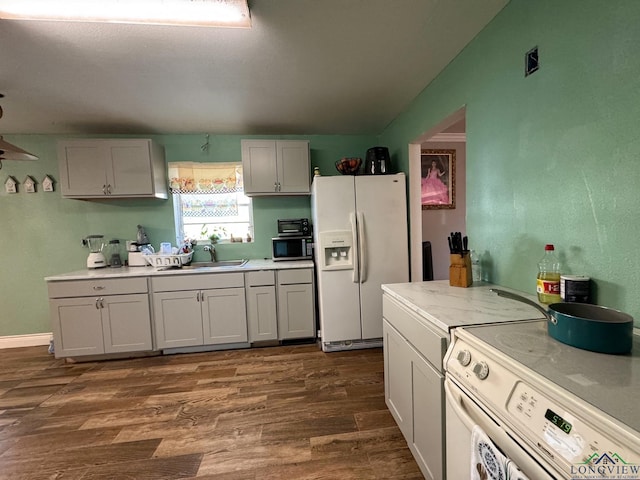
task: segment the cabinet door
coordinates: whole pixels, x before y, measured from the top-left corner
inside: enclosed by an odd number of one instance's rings
[[[276,297],[275,286],[262,286],[260,287],[248,287],[246,291],[247,297],[247,316],[250,342],[269,340],[278,340],[277,324]]]
[[[204,344],[214,344],[239,343],[248,341],[245,293],[245,288],[228,288],[224,289],[206,290],[201,292],[202,300],[202,313],[204,336]]]
[[[408,443],[421,470],[426,479],[442,479],[445,461],[443,444],[444,440],[444,417],[443,413],[444,403],[443,387],[444,377],[429,365],[426,360],[411,348],[412,403],[413,409],[413,424],[411,440],[407,439]]]
[[[148,139],[88,139],[84,140],[68,140],[58,143],[58,153],[61,191],[63,196],[72,198],[115,197],[144,197],[167,198],[167,185],[163,150],[158,144]]]
[[[276,143],[272,140],[242,140],[241,144],[243,171],[244,194],[267,193],[272,194],[277,192],[277,178]]]
[[[121,295],[105,297],[102,303],[102,325],[105,353],[128,352],[152,350],[151,323],[148,294],[134,294],[132,295]]]
[[[107,160],[106,153],[97,143],[90,141],[76,141],[67,143],[60,143],[58,147],[58,153],[60,177],[60,187],[63,196],[105,196],[107,185],[106,171]]]
[[[115,196],[122,195],[127,196],[144,195],[148,196],[154,193],[150,147],[150,140],[126,140],[124,141],[109,141],[105,146],[109,160],[107,174],[110,194]]]
[[[410,443],[413,436],[412,405],[412,385],[411,348],[408,343],[387,321],[383,319],[383,339],[385,394],[385,402],[408,443]]]
[[[100,354],[104,353],[101,314],[99,303],[96,297],[83,297],[79,298],[55,299],[50,300],[50,315],[55,345],[55,358]]]
[[[277,167],[278,193],[310,193],[310,174],[309,141],[276,141],[277,155]]]
[[[156,343],[157,348],[167,348],[197,346],[203,344],[203,330],[200,297],[200,291],[182,291],[178,292],[153,293],[154,319]]]
[[[307,338],[315,336],[314,298],[312,284],[294,284],[290,285],[278,285],[278,330],[280,339]]]

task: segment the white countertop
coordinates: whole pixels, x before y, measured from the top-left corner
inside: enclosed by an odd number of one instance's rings
[[[108,267],[96,269],[86,269],[50,276],[46,277],[44,281],[62,281],[95,279],[114,278],[141,277],[164,275],[185,275],[183,274],[195,275],[209,273],[222,273],[269,270],[312,268],[314,267],[313,261],[309,260],[285,261],[276,261],[265,259],[250,260],[242,266],[238,267],[206,267],[195,269],[168,268],[158,270],[151,266],[139,267],[128,267],[112,268]]]
[[[533,307],[521,302],[501,297],[489,290],[493,288],[497,288],[521,295],[537,302],[537,296],[508,288],[486,283],[471,286],[466,288],[450,286],[448,280],[431,281],[382,285],[383,292],[397,300],[405,306],[439,328],[447,332],[452,328],[462,326],[507,322],[517,320],[540,319],[545,317]]]

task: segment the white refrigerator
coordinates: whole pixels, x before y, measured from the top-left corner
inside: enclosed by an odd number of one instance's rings
[[[316,264],[321,343],[323,351],[330,351],[382,346],[382,295],[381,284],[386,283],[400,283],[409,282],[408,237],[406,198],[406,178],[404,173],[390,175],[336,176],[315,176],[312,185],[312,210],[314,237],[314,259]]]

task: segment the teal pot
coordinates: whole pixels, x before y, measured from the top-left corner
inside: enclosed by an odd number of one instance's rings
[[[602,306],[580,303],[556,303],[549,305],[548,310],[528,298],[499,289],[490,290],[501,296],[526,303],[538,309],[548,320],[548,332],[551,337],[561,342],[577,348],[601,353],[614,354],[627,354],[632,350],[634,321],[632,316],[623,312]]]

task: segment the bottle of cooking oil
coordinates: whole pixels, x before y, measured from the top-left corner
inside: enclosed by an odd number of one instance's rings
[[[555,251],[553,243],[545,245],[545,254],[538,264],[537,289],[538,298],[539,302],[546,304],[558,303],[561,302],[560,289],[561,263]]]

